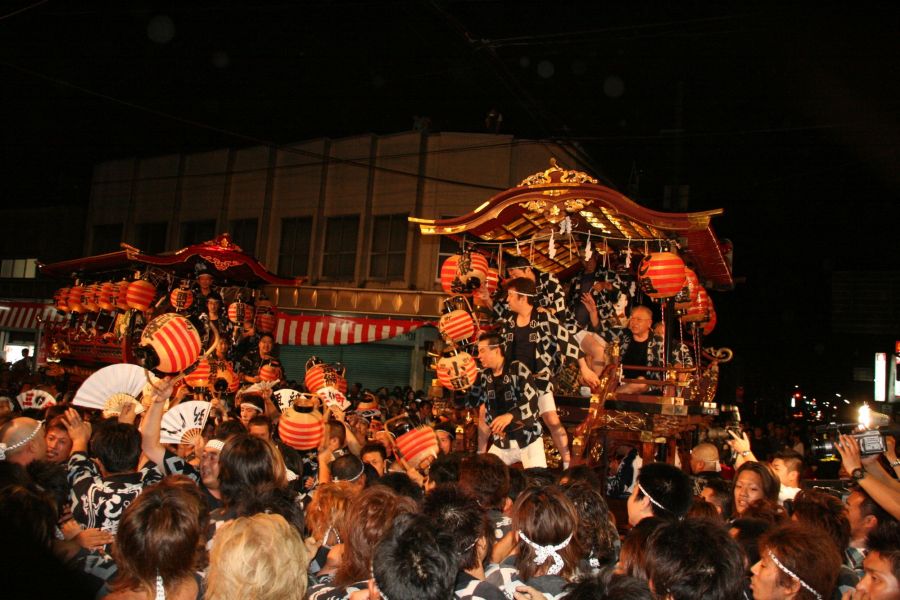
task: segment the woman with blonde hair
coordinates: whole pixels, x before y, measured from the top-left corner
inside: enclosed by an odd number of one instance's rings
[[[222,526],[215,536],[215,542],[211,553],[205,600],[224,600],[242,598],[251,598],[255,600],[301,600],[305,595],[307,584],[306,574],[308,558],[300,533],[280,515],[262,513],[247,517],[237,518]]]

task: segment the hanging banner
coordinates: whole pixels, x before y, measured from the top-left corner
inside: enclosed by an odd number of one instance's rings
[[[424,325],[434,325],[429,321],[322,316],[290,315],[279,313],[275,334],[275,342],[282,345],[344,345],[374,342],[388,339],[411,332]]]

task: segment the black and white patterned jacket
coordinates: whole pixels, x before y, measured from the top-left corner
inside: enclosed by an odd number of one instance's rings
[[[542,429],[538,415],[538,393],[531,373],[526,366],[517,361],[513,361],[504,367],[501,375],[495,375],[491,369],[482,369],[476,383],[470,390],[471,405],[485,404],[486,412],[485,422],[489,425],[499,416],[509,413],[513,418],[502,436],[493,435],[492,443],[499,448],[506,449],[510,448],[510,441],[515,440],[520,448],[524,448],[541,437]]]

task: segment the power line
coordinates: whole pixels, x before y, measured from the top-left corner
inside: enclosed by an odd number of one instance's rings
[[[32,4],[11,12],[0,16],[0,20],[4,20],[47,3],[50,0],[40,0]]]

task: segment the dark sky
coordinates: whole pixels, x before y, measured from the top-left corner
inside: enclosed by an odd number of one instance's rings
[[[110,158],[270,142],[285,143],[315,137],[410,130],[414,115],[428,115],[437,130],[482,131],[484,115],[494,106],[504,115],[503,131],[520,136],[578,140],[604,182],[626,192],[631,173],[640,173],[637,201],[658,208],[665,182],[691,185],[690,210],[726,208],[715,226],[719,235],[735,241],[735,274],[744,281],[734,293],[713,295],[720,308],[718,342],[739,349],[751,389],[797,377],[836,385],[849,378],[849,367],[835,357],[846,352],[830,333],[830,280],[833,270],[898,269],[895,235],[900,191],[900,44],[898,10],[890,3],[771,3],[722,8],[720,3],[688,2],[667,10],[606,2],[381,1],[133,2],[46,2],[18,14],[9,14],[34,2],[4,3],[0,20],[0,103],[4,116],[1,194],[5,204],[84,204],[93,163]]]

